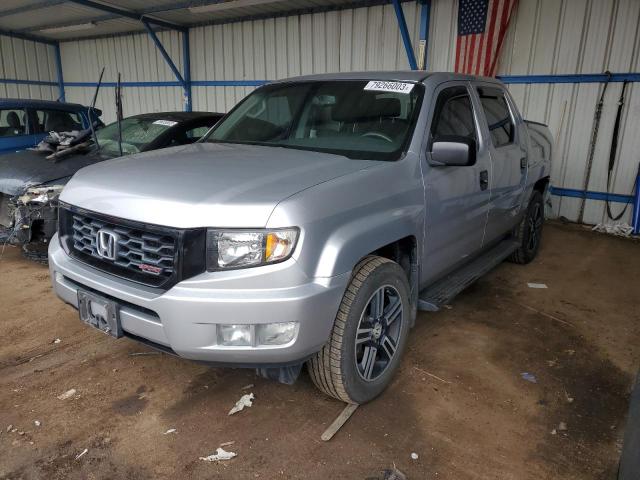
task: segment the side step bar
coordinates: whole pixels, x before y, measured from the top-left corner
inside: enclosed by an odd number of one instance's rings
[[[470,285],[501,263],[515,251],[519,248],[520,244],[511,238],[502,241],[492,248],[468,264],[439,280],[419,293],[418,305],[418,309],[424,311],[438,311],[442,306],[447,304],[457,295]]]

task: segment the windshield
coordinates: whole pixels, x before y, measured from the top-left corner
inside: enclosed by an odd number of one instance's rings
[[[160,135],[177,123],[169,120],[163,120],[155,118],[128,118],[121,121],[122,135],[122,150],[124,155],[137,153],[143,150],[148,144],[157,139]],[[116,121],[95,132],[100,146],[101,152],[106,154],[119,156],[118,135],[118,127]]]
[[[423,94],[423,85],[410,83],[377,81],[312,81],[270,85],[260,88],[246,98],[218,124],[204,141],[276,146],[339,154],[354,159],[397,160],[404,151],[411,136]]]

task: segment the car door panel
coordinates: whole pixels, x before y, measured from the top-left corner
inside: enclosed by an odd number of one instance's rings
[[[425,240],[422,274],[422,284],[428,284],[465,262],[478,253],[482,247],[483,239],[490,199],[490,158],[478,134],[477,116],[471,100],[468,82],[447,82],[437,89],[434,96],[436,100],[430,114],[431,119],[428,125],[428,141],[425,149],[425,199],[426,203]],[[435,166],[430,163],[430,142],[438,136],[448,134],[465,135],[465,133],[477,141],[476,164],[468,166]],[[436,125],[444,118],[444,129]],[[463,100],[466,94],[469,100]]]
[[[488,140],[487,145],[492,164],[491,193],[491,199],[484,243],[489,244],[502,237],[516,226],[520,218],[522,198],[526,182],[526,151],[521,147],[520,142],[521,135],[517,128],[522,121],[518,117],[508,93],[497,85],[478,82],[474,84],[474,95],[480,115],[480,126]]]

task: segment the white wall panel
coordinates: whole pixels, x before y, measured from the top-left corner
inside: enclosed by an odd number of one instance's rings
[[[115,82],[119,71],[122,82],[139,82],[176,81],[174,74],[147,33],[82,41],[66,42],[61,43],[61,53],[65,82],[97,82],[101,69],[105,67],[103,82]],[[140,113],[179,110],[183,110],[183,93],[181,87],[126,87],[122,90],[124,116]],[[181,33],[170,31],[157,32],[158,37],[180,71],[183,72],[182,44]],[[115,93],[113,87],[102,87],[95,105],[103,110],[103,121],[108,122],[115,121]],[[91,103],[95,88],[86,87],[66,86],[66,100],[87,104]]]
[[[498,68],[498,75],[549,75],[584,73],[601,73],[607,70],[617,73],[640,72],[640,2],[636,0],[520,0],[505,40]],[[554,186],[583,190],[586,178],[586,168],[596,105],[604,85],[596,83],[577,84],[547,84],[509,85],[510,90],[526,118],[548,124],[557,141],[552,172],[552,182]],[[611,192],[630,195],[640,159],[640,141],[638,133],[640,122],[640,89],[636,83],[628,85],[615,169],[611,186]],[[453,70],[457,27],[457,0],[433,0],[428,63],[430,70]],[[611,83],[606,92],[588,190],[606,192],[609,155],[621,83]],[[578,198],[553,197],[553,211],[557,215],[577,221],[581,202]],[[583,220],[589,224],[606,221],[604,202],[587,200]],[[614,213],[621,210],[621,204],[613,204]],[[623,221],[630,222],[630,207]]]
[[[57,76],[55,60],[55,48],[50,45],[0,35],[0,78],[5,79],[57,82]],[[45,85],[23,85],[7,83],[0,83],[0,97],[32,99],[57,100],[59,94],[58,87]]]

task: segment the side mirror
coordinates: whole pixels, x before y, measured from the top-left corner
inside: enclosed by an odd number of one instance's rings
[[[431,145],[431,159],[430,164],[436,166],[470,166],[475,164],[476,160],[476,141],[467,137],[457,136],[441,136],[434,139]]]

